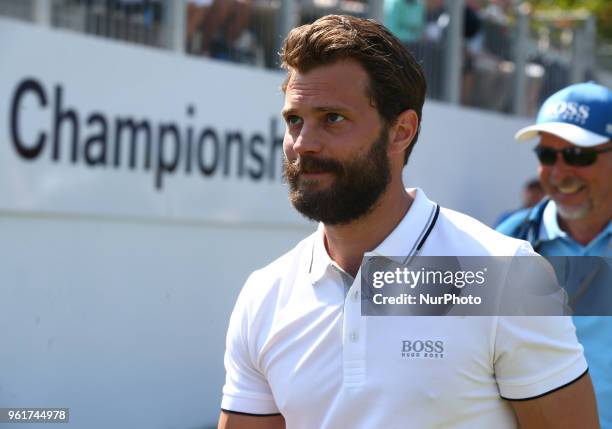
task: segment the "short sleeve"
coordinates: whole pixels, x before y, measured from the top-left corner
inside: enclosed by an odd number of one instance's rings
[[[527,399],[543,395],[571,383],[585,373],[587,366],[582,347],[577,340],[573,323],[569,316],[508,316],[498,318],[498,322],[495,343],[494,369],[501,396],[506,399]]]
[[[241,292],[231,316],[227,334],[224,362],[226,373],[226,380],[223,389],[221,408],[225,410],[251,414],[269,415],[279,413],[268,383],[261,371],[256,367],[256,355],[253,351],[251,345],[255,343],[249,336],[250,327],[248,306],[249,302],[245,292],[251,277]]]
[[[495,339],[494,367],[500,394],[504,399],[527,399],[543,395],[571,383],[585,373],[587,366],[582,347],[577,339],[575,327],[570,316],[498,316]],[[528,243],[524,242],[517,250],[514,256],[522,256],[542,258],[536,254]],[[548,265],[544,264],[536,270],[543,274]]]

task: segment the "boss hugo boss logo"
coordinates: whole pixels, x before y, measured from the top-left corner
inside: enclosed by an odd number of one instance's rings
[[[401,357],[409,359],[417,358],[428,359],[440,359],[444,358],[445,344],[443,340],[424,340],[419,339],[415,340],[403,340],[401,343]]]
[[[589,117],[590,111],[590,107],[586,105],[573,102],[560,101],[555,103],[552,103],[545,107],[543,115],[546,117],[559,119],[583,125]]]

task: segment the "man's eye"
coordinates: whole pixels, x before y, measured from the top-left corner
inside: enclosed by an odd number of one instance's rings
[[[339,123],[346,119],[345,118],[345,117],[339,114],[335,113],[331,113],[327,114],[327,121],[331,123]]]
[[[285,118],[286,122],[289,126],[293,126],[298,125],[301,123],[301,118],[297,116],[293,115],[290,115]]]

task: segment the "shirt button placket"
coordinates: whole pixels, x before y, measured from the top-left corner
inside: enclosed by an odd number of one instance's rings
[[[366,379],[365,346],[365,341],[364,322],[361,315],[361,310],[359,281],[356,281],[351,287],[345,299],[344,328],[345,335],[344,339],[345,343],[344,352],[344,386],[351,389],[361,389]]]

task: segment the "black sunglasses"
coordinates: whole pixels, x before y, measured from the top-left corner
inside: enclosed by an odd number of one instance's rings
[[[561,153],[566,164],[573,166],[589,166],[595,163],[599,153],[603,153],[611,151],[612,147],[597,149],[572,146],[561,149],[556,149],[545,146],[538,146],[533,149],[539,161],[542,165],[551,166],[555,164],[557,159],[557,153]]]

